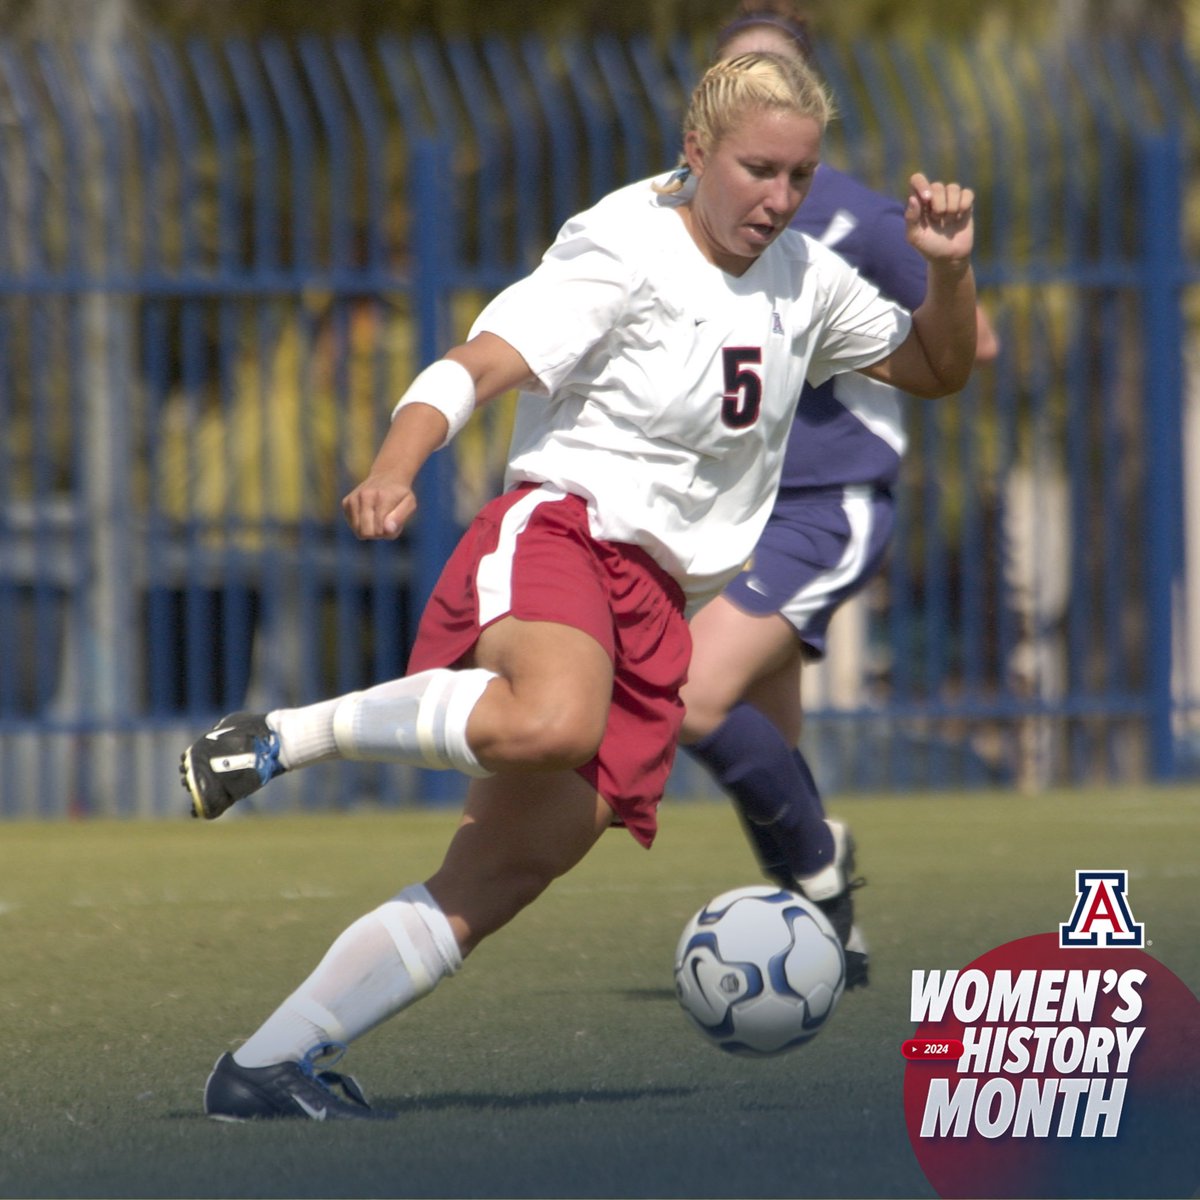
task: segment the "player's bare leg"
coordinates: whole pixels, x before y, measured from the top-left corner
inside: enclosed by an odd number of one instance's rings
[[[425,884],[449,921],[464,955],[538,897],[552,882],[578,864],[612,822],[612,809],[581,776],[573,771],[538,773],[503,773],[471,783],[462,821],[437,872]]]
[[[774,677],[782,670],[798,667],[799,645],[794,630],[780,614],[754,615],[745,612],[720,595],[698,611],[691,621],[694,647],[687,683],[681,693],[687,709],[681,740],[688,745],[709,734],[725,719],[731,709],[764,679]],[[790,714],[788,727],[780,726],[781,735],[793,742],[800,736],[797,689],[795,710]],[[767,714],[782,719],[783,712]]]
[[[343,930],[309,976],[234,1053],[221,1055],[205,1087],[205,1108],[209,1115],[226,1121],[262,1118],[369,1119],[383,1115],[370,1108],[354,1078],[330,1072],[319,1060],[330,1051],[343,1051],[348,1044],[430,992],[444,978],[458,971],[464,957],[482,938],[504,925],[582,858],[612,821],[611,809],[578,774],[567,772],[507,773],[472,782],[462,820],[439,870],[424,884],[411,885]]]

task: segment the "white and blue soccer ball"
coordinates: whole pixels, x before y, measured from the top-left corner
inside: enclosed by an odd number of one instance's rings
[[[816,1035],[831,1017],[844,990],[845,970],[843,950],[831,924],[817,906],[799,894],[768,886],[749,886],[722,893],[703,907],[686,925],[676,951],[674,973],[678,1000],[693,1024],[723,1050],[736,1054],[764,1056],[776,1054],[804,1044]]]

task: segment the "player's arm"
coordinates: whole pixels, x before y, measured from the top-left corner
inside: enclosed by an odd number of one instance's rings
[[[977,310],[976,355],[976,365],[991,363],[998,357],[1000,348],[999,338],[985,310],[980,305]]]
[[[395,539],[411,518],[417,508],[413,485],[418,472],[431,455],[450,440],[475,409],[511,389],[530,382],[533,374],[521,354],[502,338],[490,333],[481,333],[469,341],[448,351],[444,358],[422,371],[396,406],[390,426],[365,480],[342,500],[343,514],[360,539]]]
[[[908,240],[926,259],[927,283],[924,301],[914,312],[910,335],[890,356],[864,369],[863,373],[917,396],[938,397],[960,390],[967,381],[976,358],[977,334],[977,308],[975,282],[970,257],[973,241],[973,191],[954,183],[931,183],[919,173],[912,177],[910,195],[905,213]]]

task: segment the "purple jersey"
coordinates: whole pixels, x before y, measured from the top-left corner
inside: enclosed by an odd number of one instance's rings
[[[890,485],[897,476],[904,442],[900,419],[900,393],[856,373],[837,375],[818,387],[804,386],[789,438],[782,479],[783,487],[824,487],[860,484]],[[834,250],[888,297],[911,311],[923,301],[926,284],[925,259],[907,243],[902,203],[878,193],[825,163],[818,168],[810,191],[791,226]]]

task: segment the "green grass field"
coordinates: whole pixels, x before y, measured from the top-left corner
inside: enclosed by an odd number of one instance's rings
[[[854,825],[869,886],[858,894],[860,919],[873,948],[873,986],[846,996],[832,1022],[809,1046],[777,1059],[747,1061],[720,1054],[687,1025],[672,995],[671,958],[682,924],[701,903],[727,887],[759,881],[730,810],[718,804],[666,801],[658,844],[647,853],[619,830],[431,997],[357,1043],[344,1063],[377,1103],[402,1111],[398,1123],[221,1125],[200,1115],[201,1089],[214,1057],[247,1035],[307,972],[346,923],[433,869],[456,818],[447,812],[229,819],[216,823],[0,824],[0,1008],[7,1045],[0,1081],[0,1196],[767,1197],[932,1195],[907,1141],[901,1107],[911,970],[958,967],[1009,939],[1054,930],[1070,913],[1076,867],[1128,867],[1132,912],[1145,925],[1149,951],[1195,990],[1200,981],[1196,886],[1200,868],[1200,799],[1193,791],[1139,791],[841,799],[830,807]]]

